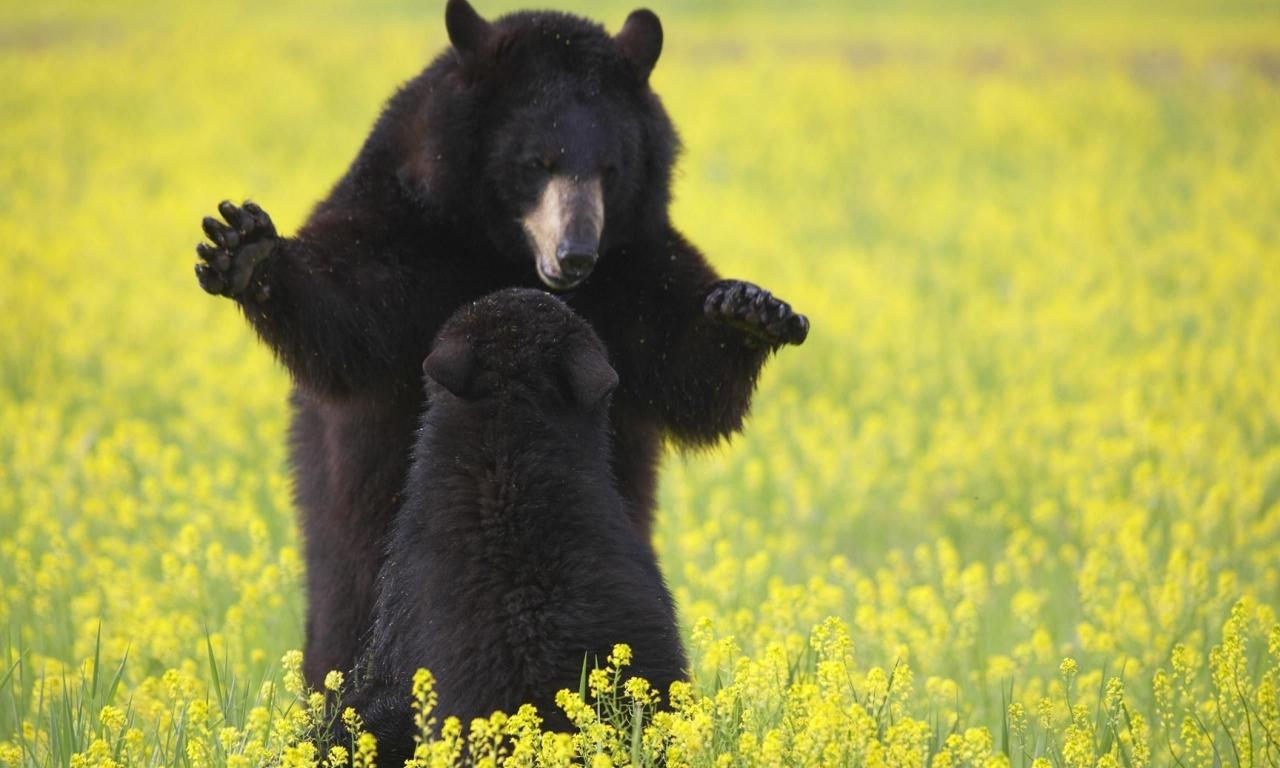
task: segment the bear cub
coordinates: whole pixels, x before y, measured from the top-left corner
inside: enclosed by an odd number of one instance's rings
[[[394,522],[380,576],[374,626],[363,669],[365,676],[349,701],[378,740],[380,763],[397,765],[412,756],[414,729],[410,707],[411,678],[418,667],[431,669],[436,678],[438,720],[457,715],[464,722],[533,702],[547,727],[567,731],[571,725],[553,701],[559,689],[577,689],[583,664],[605,659],[615,643],[630,643],[635,656],[629,670],[665,692],[671,682],[685,677],[686,660],[677,629],[673,603],[648,542],[633,523],[611,469],[609,406],[618,378],[596,333],[561,300],[537,289],[505,289],[463,307],[443,327],[425,363],[427,405],[414,448],[403,505]]]

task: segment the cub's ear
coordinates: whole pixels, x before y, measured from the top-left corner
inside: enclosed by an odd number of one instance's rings
[[[445,13],[445,21],[450,42],[464,62],[474,59],[483,48],[491,35],[492,30],[491,25],[474,10],[467,0],[448,0]]]
[[[426,375],[455,396],[465,399],[472,383],[475,365],[475,356],[472,346],[462,337],[447,337],[439,341],[434,347],[423,363],[423,370]]]
[[[597,345],[583,343],[574,345],[566,355],[563,362],[565,378],[576,403],[586,411],[595,406],[616,388],[618,381],[618,375],[610,365],[603,351]]]
[[[636,9],[628,16],[622,28],[614,38],[615,43],[624,57],[634,66],[642,82],[647,80],[661,53],[663,42],[663,31],[658,17],[648,9]]]

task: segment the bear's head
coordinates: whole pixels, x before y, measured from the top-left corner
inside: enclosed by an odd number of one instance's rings
[[[459,309],[442,328],[423,366],[428,382],[428,399],[435,408],[443,396],[456,406],[493,414],[494,405],[557,424],[583,420],[606,433],[609,396],[619,382],[604,346],[589,324],[559,299],[543,291],[526,288],[509,288],[492,293]]]
[[[447,208],[456,221],[487,237],[487,245],[507,259],[520,259],[543,284],[554,290],[572,289],[593,273],[597,260],[665,230],[671,168],[678,144],[671,122],[647,82],[662,48],[663,34],[659,19],[648,10],[634,10],[614,36],[589,20],[556,12],[518,12],[490,21],[481,17],[466,0],[448,0],[445,25],[453,48],[428,71],[439,74],[413,120],[408,123],[413,152],[400,173],[421,200]]]

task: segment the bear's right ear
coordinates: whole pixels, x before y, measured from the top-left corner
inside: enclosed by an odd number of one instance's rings
[[[614,38],[615,43],[622,54],[635,68],[642,82],[646,82],[660,55],[663,43],[663,31],[659,19],[651,10],[641,8],[633,11],[627,18],[622,28]]]
[[[446,26],[450,41],[464,63],[472,61],[484,47],[493,31],[491,25],[474,10],[467,0],[448,0],[445,13]]]
[[[440,340],[434,347],[423,363],[423,370],[426,375],[445,389],[457,397],[466,398],[473,376],[475,365],[475,355],[471,345],[462,337],[449,337]]]
[[[585,410],[590,410],[615,389],[619,381],[618,375],[609,363],[605,354],[598,346],[584,343],[574,345],[567,353],[563,362],[565,378],[576,403]]]

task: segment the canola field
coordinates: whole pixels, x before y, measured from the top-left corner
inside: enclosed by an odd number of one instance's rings
[[[693,681],[670,692],[674,710],[651,715],[652,691],[627,677],[625,647],[562,700],[580,731],[542,735],[531,711],[444,726],[420,751],[419,764],[697,766],[859,765],[1023,767],[1280,765],[1280,12],[1271,4],[1034,5],[1011,3],[882,6],[658,3],[668,42],[653,79],[684,138],[673,218],[726,274],[762,283],[810,315],[814,329],[804,347],[783,349],[765,372],[747,431],[724,448],[666,461],[656,542],[693,660]],[[0,9],[0,766],[369,765],[377,745],[312,743],[300,737],[334,716],[333,695],[301,690],[302,566],[284,452],[287,377],[228,302],[203,295],[191,274],[200,221],[222,199],[256,198],[289,233],[349,162],[386,96],[445,44],[440,3],[177,4],[58,2]],[[629,5],[579,2],[568,6],[618,28]],[[433,717],[429,676],[414,686],[424,724]]]

